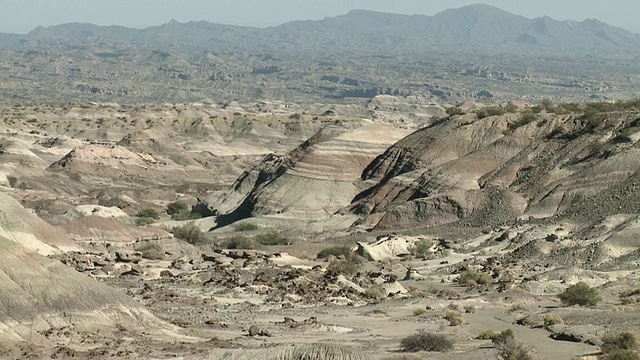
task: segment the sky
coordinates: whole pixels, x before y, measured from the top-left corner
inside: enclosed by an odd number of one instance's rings
[[[137,28],[163,24],[173,19],[183,22],[204,20],[217,23],[263,27],[276,25],[295,20],[316,20],[343,14],[355,9],[364,9],[395,13],[433,15],[448,8],[455,8],[477,3],[490,4],[519,15],[533,18],[546,15],[558,20],[574,20],[581,21],[588,18],[596,18],[609,24],[640,33],[640,0],[431,0],[0,0],[0,33],[26,33],[39,26],[48,26],[72,22],[86,22],[102,25],[120,25]]]

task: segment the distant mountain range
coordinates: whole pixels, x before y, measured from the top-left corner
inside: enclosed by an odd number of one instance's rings
[[[587,53],[597,57],[621,54],[631,54],[640,50],[640,35],[591,19],[580,22],[572,21],[557,21],[547,17],[531,19],[516,15],[492,6],[479,4],[444,11],[434,16],[389,14],[355,9],[347,14],[318,21],[296,21],[263,29],[215,24],[207,22],[180,23],[175,20],[163,25],[140,30],[116,26],[102,26],[74,23],[36,29],[26,35],[0,34],[0,47],[13,49],[127,45],[162,47],[170,49],[245,50],[262,50],[290,52],[321,51],[373,53],[384,53],[389,51],[410,53],[423,51],[500,52],[558,52]]]

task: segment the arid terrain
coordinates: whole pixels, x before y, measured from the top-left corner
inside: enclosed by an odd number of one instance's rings
[[[516,339],[540,358],[580,358],[599,353],[602,335],[636,330],[640,315],[635,299],[639,285],[637,245],[640,118],[638,103],[551,104],[506,103],[495,107],[468,102],[449,108],[419,98],[377,96],[365,106],[335,105],[300,106],[293,103],[137,105],[98,104],[78,105],[19,105],[3,107],[1,171],[2,305],[1,309],[2,358],[226,358],[279,358],[307,352],[350,358],[399,359],[403,358],[492,359],[499,355],[491,340],[478,339],[480,332],[512,329]],[[447,335],[455,343],[446,353],[402,354],[401,339],[422,330]],[[597,289],[603,301],[592,307],[567,306],[556,296],[579,281]]]
[[[37,29],[26,35],[0,35],[0,343],[0,359],[271,359],[285,360],[392,359],[635,359],[640,317],[640,73],[637,52],[640,36],[593,20],[559,22],[549,18],[527,19],[480,4],[427,17],[355,11],[339,17],[262,29],[176,21],[143,30],[76,24]],[[511,32],[502,34],[494,23],[507,24]],[[455,27],[461,22],[470,26],[464,34]],[[408,28],[424,30],[405,37]]]

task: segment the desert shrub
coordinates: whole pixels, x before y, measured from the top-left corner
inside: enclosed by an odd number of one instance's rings
[[[460,284],[468,286],[473,286],[490,284],[493,280],[491,276],[488,274],[472,271],[465,271],[458,277],[457,282]]]
[[[154,260],[163,260],[165,256],[164,250],[159,244],[155,243],[144,243],[136,248],[136,251],[142,252],[142,257],[147,259]]]
[[[506,112],[506,110],[500,107],[496,106],[490,106],[477,110],[476,114],[478,119],[482,119],[487,117],[494,116],[504,115]]]
[[[619,294],[619,297],[623,305],[624,304],[631,304],[635,303],[640,302],[640,297],[637,296],[640,295],[640,288],[637,289],[632,289],[624,291]]]
[[[189,212],[189,210],[188,206],[185,202],[181,201],[174,201],[176,202],[172,202],[167,205],[166,211],[168,215],[172,215],[185,212]]]
[[[509,311],[513,312],[518,311],[526,311],[528,310],[526,306],[522,303],[516,303],[510,307]]]
[[[421,330],[416,333],[408,336],[402,339],[400,344],[403,352],[433,351],[434,352],[446,352],[451,350],[454,344],[453,340],[443,334],[430,333],[423,330]]]
[[[452,311],[445,313],[444,319],[448,321],[450,326],[456,326],[464,324],[464,320],[462,316],[463,315],[458,312]]]
[[[496,335],[492,340],[500,358],[504,360],[533,360],[533,356],[531,354],[529,349],[525,348],[523,344],[516,341],[514,333],[511,329],[507,329]]]
[[[346,258],[353,255],[353,253],[349,247],[345,246],[331,246],[333,247],[326,248],[322,250],[317,254],[317,258],[327,258],[330,256],[343,256]]]
[[[426,308],[418,307],[413,310],[413,315],[416,316],[420,316],[426,313]]]
[[[533,122],[537,120],[537,115],[533,113],[526,113],[521,116],[519,120],[509,126],[513,129],[515,129]]]
[[[189,223],[181,226],[174,227],[169,231],[177,238],[183,240],[189,243],[194,245],[206,243],[207,239],[205,234],[199,227],[192,223]]]
[[[640,295],[640,288],[636,288],[638,289],[632,289],[626,290],[620,293],[619,296],[621,298],[625,298],[633,296]]]
[[[135,220],[135,224],[139,226],[144,226],[152,224],[154,222],[153,218],[147,217],[140,217]]]
[[[201,219],[202,215],[201,214],[192,212],[188,210],[186,210],[181,212],[175,213],[171,215],[172,220],[180,221]]]
[[[244,222],[246,223],[241,223],[235,226],[235,231],[241,232],[246,231],[253,231],[258,229],[258,227],[256,224],[248,222]]]
[[[431,248],[433,245],[433,240],[424,239],[419,241],[418,241],[412,246],[408,249],[411,255],[415,256],[416,257],[427,257],[431,255],[432,253]]]
[[[255,249],[256,245],[254,241],[243,236],[235,236],[222,242],[221,246],[227,249],[239,249],[248,250]]]
[[[494,330],[490,330],[486,329],[488,330],[483,330],[476,338],[476,339],[483,340],[492,340],[498,336],[500,334],[493,331]]]
[[[377,300],[381,300],[385,298],[386,298],[386,292],[384,288],[379,284],[373,284],[365,290],[365,296],[370,299]]]
[[[447,108],[446,111],[448,115],[453,116],[460,115],[464,115],[464,113],[463,109],[458,106],[454,106],[456,107]]]
[[[287,245],[290,243],[288,239],[274,232],[267,233],[258,235],[255,239],[257,243],[268,246]]]
[[[617,350],[636,350],[639,345],[637,337],[633,333],[627,332],[623,332],[616,335],[607,335],[601,338],[602,342],[601,348],[604,353],[612,353]]]
[[[571,286],[570,286],[562,293],[558,295],[558,296],[562,302],[568,305],[590,306],[594,306],[602,300],[596,289],[589,287],[585,282],[580,282],[576,284]]]
[[[546,314],[543,319],[544,325],[546,327],[547,327],[558,324],[563,324],[565,323],[563,318],[559,315],[555,314]]]
[[[159,219],[159,215],[157,211],[155,209],[149,208],[142,208],[137,212],[136,216],[140,218],[144,218]]]
[[[630,350],[623,350],[617,349],[607,354],[603,357],[600,358],[603,360],[640,360],[640,353],[639,355],[636,351]]]
[[[512,113],[516,113],[518,110],[518,106],[516,105],[511,101],[509,101],[505,106],[504,108],[507,112]]]
[[[469,313],[470,314],[475,313],[476,309],[476,306],[472,304],[465,304],[464,307],[465,313]]]
[[[327,267],[327,271],[348,275],[356,274],[359,270],[359,265],[357,262],[353,262],[345,259],[336,259],[331,261]]]

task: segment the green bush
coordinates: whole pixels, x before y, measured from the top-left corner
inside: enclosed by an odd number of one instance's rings
[[[589,287],[585,282],[580,282],[576,284],[571,286],[570,286],[562,293],[558,295],[558,296],[563,303],[569,305],[590,306],[594,306],[602,300],[596,289]]]
[[[176,238],[183,240],[191,244],[197,245],[207,242],[206,234],[198,227],[194,223],[190,223],[177,227],[173,227],[170,231]]]
[[[174,201],[176,202],[172,202],[167,205],[166,211],[168,215],[172,215],[184,212],[190,211],[188,206],[185,202],[181,201]]]
[[[144,218],[159,219],[159,215],[157,211],[155,209],[149,208],[142,208],[137,212],[136,216],[140,218]]]
[[[241,232],[248,231],[253,231],[258,229],[258,227],[256,224],[247,222],[243,222],[245,223],[241,223],[235,226],[235,231]]]
[[[165,256],[165,253],[163,249],[159,244],[155,243],[149,243],[149,242],[141,245],[136,248],[136,251],[142,252],[142,257],[147,259],[154,260],[163,260]]]
[[[224,248],[229,249],[234,249],[251,250],[256,248],[256,245],[254,241],[243,236],[235,236],[222,242],[221,244]]]
[[[268,233],[262,234],[256,236],[256,242],[262,245],[270,246],[285,245],[289,245],[290,243],[288,239],[279,235],[279,234],[272,232]]]
[[[185,202],[181,201],[174,201],[176,202],[169,203],[166,210],[167,214],[171,216],[172,220],[181,221],[190,220],[194,220],[198,219],[202,217],[202,215],[198,213],[193,213]]]
[[[453,347],[454,343],[452,339],[443,334],[429,333],[424,330],[421,330],[416,333],[402,339],[400,344],[403,352],[416,352],[421,351],[444,352],[450,351]]]
[[[617,350],[623,350],[627,351],[632,350],[636,350],[639,345],[637,337],[633,333],[627,332],[623,332],[616,335],[609,335],[602,337],[602,343],[601,348],[604,353],[612,353]]]

